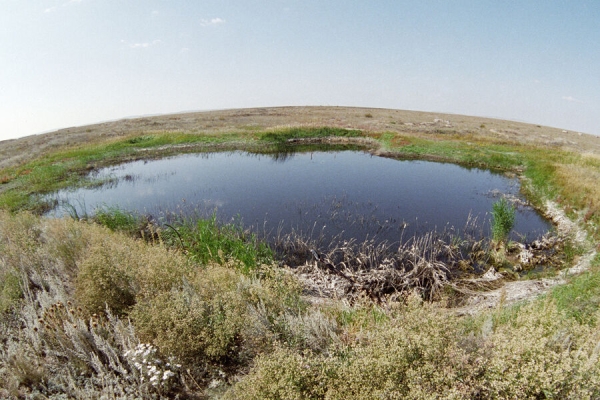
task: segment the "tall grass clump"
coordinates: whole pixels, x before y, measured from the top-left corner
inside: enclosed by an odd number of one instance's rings
[[[502,242],[506,241],[514,225],[515,217],[515,209],[513,205],[509,203],[506,199],[503,198],[493,204],[492,215],[492,239],[497,242]]]
[[[231,262],[247,274],[262,264],[272,262],[273,258],[272,252],[266,243],[258,239],[256,235],[244,229],[240,223],[219,224],[214,213],[211,218],[194,220],[180,220],[172,224],[168,224],[162,236],[168,245],[182,249],[192,261],[202,264],[207,264],[210,260],[224,265]]]

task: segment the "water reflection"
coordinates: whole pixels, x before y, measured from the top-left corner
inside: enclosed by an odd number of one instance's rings
[[[159,160],[134,162],[97,171],[96,177],[113,183],[104,187],[60,192],[56,194],[58,200],[75,208],[79,215],[90,214],[100,205],[116,206],[165,220],[171,215],[209,216],[215,211],[220,221],[227,222],[235,218],[241,219],[244,225],[270,237],[295,231],[307,236],[336,237],[361,240],[372,238],[394,242],[436,229],[463,229],[468,219],[477,220],[482,234],[489,234],[489,212],[500,194],[519,198],[519,181],[489,171],[464,168],[456,165],[421,161],[401,161],[373,156],[361,151],[318,152],[288,152],[265,155],[240,152],[190,154]],[[518,207],[513,237],[525,236],[532,240],[547,231],[551,226],[530,207]],[[52,215],[62,215],[65,211],[59,208]]]

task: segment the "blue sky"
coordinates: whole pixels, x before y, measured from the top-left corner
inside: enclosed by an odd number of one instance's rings
[[[198,110],[267,106],[312,105],[362,106],[442,112],[517,120],[600,135],[600,0],[497,1],[435,0],[404,1],[312,0],[220,0],[216,1],[118,0],[0,0],[0,140],[131,116]]]

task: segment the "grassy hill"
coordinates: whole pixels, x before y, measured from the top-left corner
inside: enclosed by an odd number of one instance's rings
[[[600,398],[600,257],[596,255],[600,242],[600,138],[537,125],[473,117],[395,110],[337,107],[284,107],[217,111],[136,118],[62,130],[0,143],[0,302],[2,341],[0,348],[0,397],[17,398],[56,397],[185,398],[280,399],[415,398]],[[269,247],[237,226],[220,226],[213,221],[182,221],[168,228],[118,209],[106,210],[90,218],[47,219],[39,215],[52,206],[42,195],[61,188],[97,184],[86,173],[107,165],[180,153],[238,149],[262,152],[276,151],[283,145],[303,146],[316,142],[329,145],[352,144],[386,157],[438,160],[505,171],[520,177],[525,195],[532,204],[555,218],[560,243],[555,275],[524,281],[506,272],[499,280],[474,279],[460,283],[443,281],[436,296],[426,296],[420,288],[432,282],[431,260],[413,259],[412,271],[420,271],[415,283],[392,296],[314,297],[294,270],[278,263]],[[487,242],[476,250],[485,253],[490,267],[511,269],[511,245],[498,240]],[[539,296],[511,296],[514,286]],[[493,292],[497,301],[472,303]]]

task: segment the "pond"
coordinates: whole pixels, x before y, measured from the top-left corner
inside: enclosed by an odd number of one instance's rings
[[[101,187],[61,191],[53,196],[63,205],[51,212],[57,217],[74,211],[79,215],[91,214],[99,207],[112,206],[150,216],[159,221],[167,221],[174,216],[208,217],[215,213],[220,222],[237,222],[268,239],[294,232],[302,236],[326,241],[332,238],[397,242],[434,230],[453,230],[459,233],[468,225],[489,237],[492,205],[502,195],[519,199],[519,180],[500,174],[473,168],[469,169],[452,164],[378,157],[362,151],[315,152],[263,155],[238,151],[219,153],[187,154],[165,159],[133,162],[100,170],[94,173],[94,178],[109,182]],[[518,206],[513,239],[535,240],[552,226],[529,206]]]

